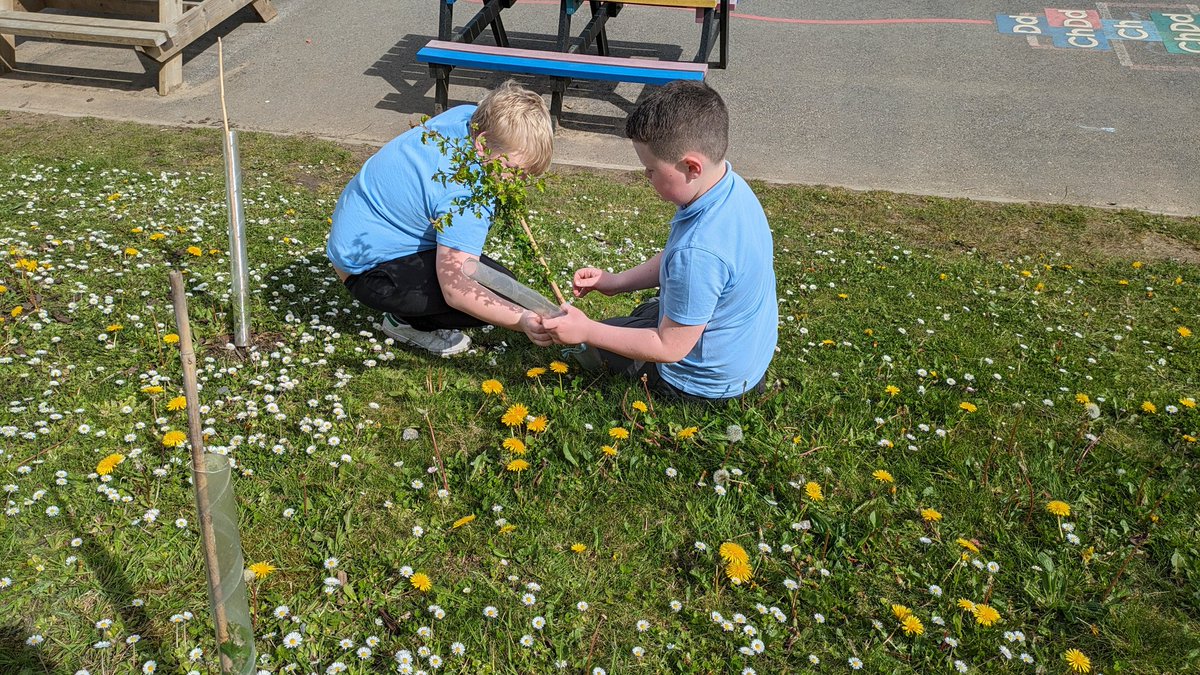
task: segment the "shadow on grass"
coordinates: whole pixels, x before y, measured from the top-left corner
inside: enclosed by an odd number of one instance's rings
[[[47,658],[42,649],[28,646],[26,642],[30,634],[23,625],[0,625],[0,671],[10,675],[32,675],[36,673],[50,673],[59,672],[59,668],[55,662]]]
[[[182,666],[168,648],[164,647],[163,638],[144,607],[132,604],[138,595],[130,582],[118,557],[121,552],[111,553],[95,535],[85,530],[68,508],[62,507],[71,531],[78,532],[83,544],[77,549],[84,563],[94,576],[103,596],[120,617],[125,632],[141,636],[136,648],[143,660],[153,659],[164,672],[178,672]]]

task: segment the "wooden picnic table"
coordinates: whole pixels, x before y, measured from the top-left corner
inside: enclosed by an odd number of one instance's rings
[[[159,64],[157,92],[164,96],[182,85],[183,49],[250,3],[263,21],[270,21],[277,13],[270,0],[0,0],[0,75],[16,68],[15,35],[67,41],[130,46]]]
[[[461,30],[455,33],[453,18],[454,0],[440,0],[438,38],[418,52],[418,60],[429,64],[435,80],[435,113],[448,107],[449,75],[454,66],[554,76],[551,111],[556,123],[561,116],[563,96],[571,79],[592,79],[660,84],[673,79],[703,79],[708,67],[725,68],[727,64],[729,15],[737,0],[560,0],[556,51],[511,48],[502,14],[520,0],[486,0]],[[695,9],[701,28],[699,48],[692,62],[675,62],[613,57],[609,49],[608,24],[627,5]],[[588,7],[587,22],[578,36],[573,36],[572,23],[584,5]],[[474,44],[477,39],[490,28],[496,43],[495,47]],[[709,61],[714,48],[719,49],[716,62]],[[588,54],[594,46],[595,56]]]

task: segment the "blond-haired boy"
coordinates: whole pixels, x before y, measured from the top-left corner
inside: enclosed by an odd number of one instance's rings
[[[422,141],[425,132],[431,130],[453,141],[471,138],[477,150],[534,175],[545,172],[551,161],[553,133],[547,108],[539,95],[510,81],[488,93],[478,105],[456,106],[392,140],[369,159],[342,192],[333,214],[326,254],[355,300],[385,314],[378,328],[397,341],[443,356],[467,350],[471,341],[460,329],[491,324],[525,333],[533,343],[544,346],[551,342],[536,315],[492,293],[461,273],[464,260],[477,257],[484,264],[512,276],[509,270],[481,253],[491,224],[491,213],[456,212],[454,200],[470,195],[471,187],[433,180],[438,171],[451,173],[450,159],[435,143]],[[451,225],[439,231],[432,224],[450,211],[454,213]]]

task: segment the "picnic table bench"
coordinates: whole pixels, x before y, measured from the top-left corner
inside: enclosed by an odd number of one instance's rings
[[[182,85],[183,50],[195,40],[247,5],[252,5],[264,22],[277,16],[271,0],[0,0],[0,75],[16,68],[15,36],[110,45],[131,46],[159,64],[157,93],[166,95]]]
[[[727,63],[729,13],[737,0],[561,0],[556,51],[511,47],[502,18],[502,11],[511,7],[519,0],[484,0],[483,6],[456,35],[453,30],[453,0],[440,0],[438,39],[429,41],[417,54],[417,62],[428,63],[435,82],[435,114],[448,108],[450,72],[456,67],[547,76],[554,78],[550,111],[556,124],[560,121],[565,92],[572,79],[579,79],[659,84],[681,79],[704,80],[709,67],[725,68]],[[701,28],[700,48],[692,62],[683,62],[615,57],[610,54],[607,32],[607,22],[619,14],[625,5],[635,5],[695,9]],[[577,39],[572,40],[571,25],[578,11],[586,3],[590,13],[587,23]],[[475,40],[490,28],[496,42],[495,46],[475,44]],[[709,61],[714,46],[719,49],[717,62]],[[594,45],[596,55],[587,53]]]

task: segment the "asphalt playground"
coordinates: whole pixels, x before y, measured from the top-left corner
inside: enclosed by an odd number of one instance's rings
[[[935,2],[798,0],[741,0],[731,24],[729,68],[710,71],[708,81],[724,95],[733,116],[730,159],[742,175],[766,180],[990,199],[1074,203],[1200,215],[1200,54],[1187,53],[1165,28],[1155,39],[1077,38],[1069,43],[1062,17],[1086,16],[1114,21],[1153,21],[1152,13],[1200,14],[1200,6],[1168,0],[1152,4],[1067,1],[1064,14],[1024,0],[960,0]],[[227,99],[233,124],[241,129],[307,134],[350,142],[382,144],[433,110],[433,83],[426,66],[415,62],[416,51],[437,33],[437,0],[274,0],[280,16],[263,25],[248,7],[186,50],[183,89],[167,98],[156,95],[155,77],[132,50],[17,38],[18,71],[0,78],[0,109],[187,125],[219,125],[216,37],[224,38]],[[569,91],[555,159],[563,164],[636,169],[637,159],[621,134],[624,118],[645,91],[642,85],[578,82]],[[701,31],[689,10],[628,6],[608,25],[613,54],[670,59],[692,59]],[[556,32],[559,0],[520,0],[503,14],[512,46],[545,47]],[[502,76],[457,70],[450,89],[451,102],[473,102]],[[457,26],[479,7],[479,0],[457,0]],[[548,96],[549,81],[518,77]],[[997,20],[997,15],[1026,15],[1021,19]]]

